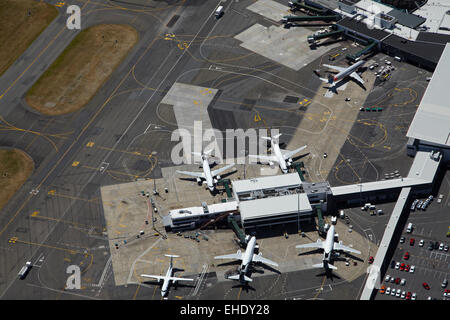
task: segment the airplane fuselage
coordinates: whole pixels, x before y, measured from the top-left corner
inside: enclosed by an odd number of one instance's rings
[[[242,261],[240,269],[241,273],[242,274],[246,274],[247,271],[249,266],[252,261],[253,256],[256,243],[256,239],[253,235],[247,245],[247,246],[246,250],[242,258]]]
[[[330,261],[330,255],[332,252],[334,247],[335,229],[334,225],[331,225],[329,230],[328,230],[325,242],[324,249],[324,260]]]
[[[170,265],[166,273],[166,278],[164,280],[161,290],[161,296],[163,297],[167,294],[169,285],[170,284],[170,280],[169,279],[172,275],[172,265]]]
[[[357,70],[361,66],[366,62],[364,61],[358,61],[358,62],[352,65],[346,69],[340,72],[336,75],[334,76],[333,81],[336,82],[343,79],[349,75],[353,72]]]
[[[272,150],[275,156],[278,160],[280,168],[284,174],[288,172],[286,161],[285,161],[282,153],[279,147],[279,144],[272,141]]]
[[[205,176],[206,183],[210,191],[214,191],[214,183],[209,164],[208,159],[209,158],[205,157],[203,159],[203,168]]]

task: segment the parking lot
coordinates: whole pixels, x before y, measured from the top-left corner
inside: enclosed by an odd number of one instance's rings
[[[393,265],[389,266],[382,280],[385,287],[391,287],[391,293],[388,297],[387,293],[382,294],[380,289],[375,299],[402,299],[397,296],[397,290],[414,293],[417,295],[417,300],[432,299],[450,299],[444,296],[444,290],[449,288],[448,284],[445,288],[442,285],[443,281],[450,279],[450,252],[447,250],[450,245],[450,238],[446,237],[448,230],[450,220],[448,211],[449,203],[449,174],[447,173],[444,178],[440,188],[429,205],[425,210],[416,209],[411,211],[408,219],[405,225],[399,242],[392,258],[391,263],[394,261]],[[392,278],[397,279],[405,279],[404,285],[391,282]],[[413,227],[411,233],[407,232],[407,227],[411,223]],[[392,296],[392,289],[396,290],[395,296]],[[386,279],[389,274],[391,279],[386,283]],[[409,206],[417,198],[412,198]],[[428,285],[429,289],[425,288],[424,283]],[[401,265],[404,264],[405,268],[403,271]],[[421,198],[418,200],[424,200],[427,198]],[[399,263],[398,270],[396,264]]]

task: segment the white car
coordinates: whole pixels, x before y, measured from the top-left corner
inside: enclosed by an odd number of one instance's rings
[[[402,291],[401,295],[401,299],[405,299],[406,295],[406,291]]]
[[[412,273],[414,273],[415,269],[415,265],[411,265],[410,270],[409,272]]]
[[[412,293],[411,300],[416,300],[416,293],[414,293],[416,292]]]
[[[441,252],[444,248],[444,243],[440,243],[439,249]]]
[[[395,270],[396,268],[398,270],[400,266],[400,262],[397,262],[395,266]]]
[[[400,297],[401,293],[401,290],[399,289],[397,289],[397,291],[395,295],[396,297]]]
[[[389,287],[387,287],[385,293],[387,295],[389,295],[391,292],[391,288]]]
[[[401,279],[400,285],[404,286],[406,283],[406,279],[402,278],[404,279]]]
[[[391,296],[395,296],[396,295],[396,291],[394,287],[393,289],[392,287]]]
[[[385,282],[389,282],[390,278],[390,275],[387,275],[385,278]]]
[[[424,239],[420,240],[419,245],[421,247],[425,246],[424,245],[424,240],[422,240]]]

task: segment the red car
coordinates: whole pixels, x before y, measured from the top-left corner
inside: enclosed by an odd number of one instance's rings
[[[404,256],[404,259],[407,260],[409,259],[409,252],[406,252]]]
[[[415,240],[416,239],[412,238],[410,240],[410,246],[414,246]]]
[[[399,269],[401,270],[399,271],[404,271],[405,267],[405,263],[403,263],[401,264]]]
[[[422,284],[423,286],[426,290],[430,290],[430,289],[429,285],[425,282]]]
[[[395,283],[398,284],[400,283],[400,279],[398,276],[395,280]]]
[[[407,292],[406,297],[407,300],[410,300],[411,298],[412,293],[411,292]]]
[[[409,272],[410,268],[410,265],[406,265],[405,270],[405,272]]]
[[[368,260],[368,263],[371,264],[374,262],[374,257],[372,256],[370,256]]]

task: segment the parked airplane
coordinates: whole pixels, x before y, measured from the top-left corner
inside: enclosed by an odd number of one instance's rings
[[[240,268],[240,273],[237,275],[229,276],[228,279],[236,280],[240,280],[241,283],[244,283],[246,281],[251,283],[252,279],[246,275],[250,263],[254,262],[254,263],[258,262],[274,266],[278,266],[277,263],[265,258],[263,258],[261,253],[257,254],[253,254],[256,246],[256,237],[253,236],[249,241],[246,249],[243,255],[240,249],[234,254],[230,254],[226,255],[216,256],[215,259],[234,259],[242,261]]]
[[[215,185],[220,178],[219,174],[233,167],[235,164],[230,164],[223,167],[219,169],[213,170],[211,171],[209,163],[209,155],[212,150],[208,150],[202,154],[194,152],[192,154],[201,156],[202,162],[203,172],[176,171],[178,173],[195,177],[198,183],[200,183],[202,178],[206,180],[202,182],[206,184],[211,192],[215,190]]]
[[[283,173],[288,173],[288,167],[291,166],[292,162],[293,161],[291,157],[297,153],[301,151],[307,147],[307,145],[299,148],[292,151],[280,149],[278,139],[282,134],[278,134],[271,138],[267,137],[260,137],[263,139],[271,141],[271,155],[267,156],[263,155],[249,155],[249,157],[256,158],[260,160],[269,162],[269,166],[273,166],[275,162],[278,163]]]
[[[332,224],[327,232],[325,243],[319,239],[314,243],[310,243],[301,245],[297,245],[296,248],[315,248],[324,250],[323,257],[323,263],[311,265],[315,268],[338,269],[329,263],[332,257],[334,251],[339,250],[346,251],[358,254],[361,254],[361,252],[352,248],[343,245],[334,241],[336,235],[335,232],[335,228]]]
[[[320,78],[322,81],[331,84],[331,85],[330,89],[335,90],[338,83],[342,80],[348,76],[354,79],[359,82],[359,83],[364,84],[364,80],[360,77],[356,71],[361,67],[363,66],[366,61],[362,60],[346,68],[325,64],[323,66],[339,71],[340,72],[333,77],[331,75],[328,79],[322,78]]]
[[[177,281],[194,281],[194,279],[184,278],[172,277],[173,269],[173,261],[172,263],[173,258],[176,258],[180,256],[174,255],[166,255],[164,256],[170,257],[170,264],[165,276],[159,276],[153,275],[141,274],[142,277],[151,278],[157,279],[159,283],[159,281],[163,280],[163,284],[161,290],[161,296],[163,297],[167,294],[169,285],[171,280],[173,284]]]

